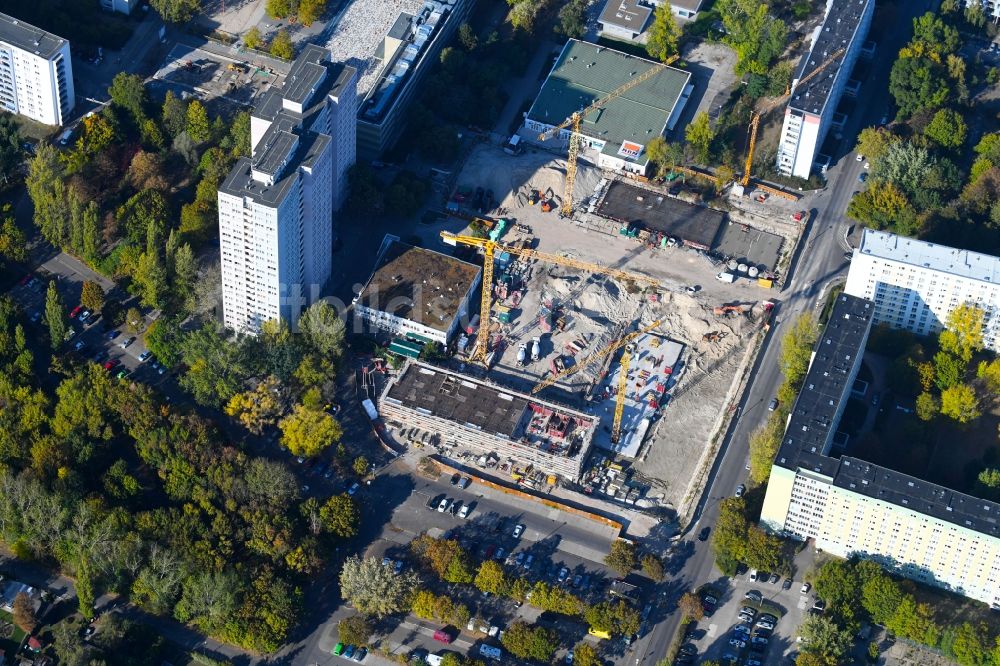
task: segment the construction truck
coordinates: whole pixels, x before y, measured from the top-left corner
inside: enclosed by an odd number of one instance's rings
[[[731,283],[735,282],[736,277],[734,274],[727,272],[721,272],[716,275],[716,279],[726,283]]]

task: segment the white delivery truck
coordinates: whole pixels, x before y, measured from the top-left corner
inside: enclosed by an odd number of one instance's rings
[[[371,421],[376,421],[379,417],[378,413],[373,402],[369,399],[364,399],[362,403],[366,413]]]

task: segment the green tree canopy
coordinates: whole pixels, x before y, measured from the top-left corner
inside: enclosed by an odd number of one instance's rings
[[[513,655],[521,659],[531,659],[546,663],[550,662],[555,651],[559,645],[558,636],[553,630],[538,626],[533,626],[521,621],[515,621],[505,631],[501,641],[502,645]]]
[[[647,34],[646,50],[650,57],[665,63],[672,56],[679,53],[679,43],[681,31],[675,19],[669,2],[664,2],[656,7],[654,11],[653,20]]]
[[[924,135],[939,145],[947,149],[959,149],[964,143],[968,132],[968,128],[961,114],[951,109],[941,109],[935,113],[931,121],[924,130]]]
[[[318,455],[326,449],[340,441],[342,431],[339,423],[332,416],[325,412],[308,408],[301,404],[295,406],[291,414],[283,419],[279,424],[282,434],[282,443],[293,455],[311,457]]]
[[[161,16],[165,21],[173,23],[185,23],[191,19],[200,9],[201,0],[150,0],[150,4]]]
[[[405,571],[397,575],[390,566],[385,566],[376,558],[362,558],[351,556],[345,561],[340,576],[341,595],[362,614],[375,616],[380,618],[407,609],[411,597],[419,584],[416,574],[411,571]]]
[[[632,542],[624,539],[616,539],[611,545],[609,554],[604,559],[605,564],[623,575],[627,574],[635,568],[637,563],[636,545]]]
[[[693,148],[698,159],[701,164],[708,164],[711,158],[711,145],[714,138],[714,131],[711,126],[707,113],[701,111],[685,129],[685,137],[687,141]]]

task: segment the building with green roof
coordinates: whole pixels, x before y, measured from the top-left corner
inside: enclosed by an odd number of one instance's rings
[[[539,134],[559,124],[573,113],[606,96],[636,76],[640,76],[653,67],[659,67],[661,71],[582,118],[580,129],[582,139],[581,156],[596,153],[597,166],[607,169],[645,175],[648,163],[644,148],[650,140],[674,128],[693,89],[690,73],[594,44],[572,39],[567,42],[541,89],[525,119],[526,138],[536,142]],[[572,132],[567,128],[545,143],[558,142],[565,147]]]

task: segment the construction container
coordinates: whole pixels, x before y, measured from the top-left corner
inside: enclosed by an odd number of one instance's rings
[[[758,278],[757,282],[758,286],[769,289],[773,287],[773,281],[769,279],[765,278]]]

